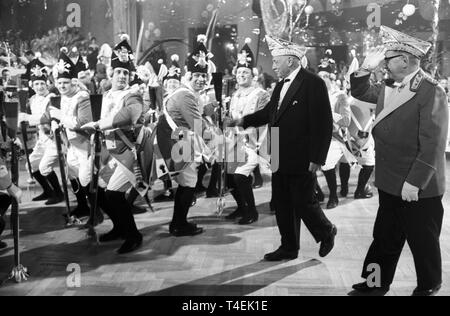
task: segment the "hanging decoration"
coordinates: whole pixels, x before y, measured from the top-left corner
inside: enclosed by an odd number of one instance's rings
[[[416,11],[416,7],[414,4],[410,4],[408,0],[407,4],[403,7],[402,12],[399,13],[398,16],[397,20],[395,21],[395,25],[400,25],[410,17],[414,15]]]
[[[308,0],[261,0],[261,7],[263,19],[267,33],[270,35],[280,37],[286,37],[292,42],[294,34],[298,34],[309,26],[310,16],[314,12],[314,8],[310,5]]]

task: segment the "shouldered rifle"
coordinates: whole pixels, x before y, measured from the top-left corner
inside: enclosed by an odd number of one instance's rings
[[[92,238],[98,242],[97,234],[95,228],[97,225],[97,214],[100,210],[98,204],[98,191],[99,173],[101,166],[101,159],[102,143],[101,141],[102,133],[100,130],[96,130],[94,134],[91,137],[90,145],[91,180],[89,191],[90,201],[91,205],[90,212],[90,218],[88,222],[88,236]],[[101,116],[103,97],[102,95],[90,95],[91,109],[92,113],[93,121],[96,122],[100,120]]]
[[[30,160],[28,144],[28,123],[26,122],[20,122],[21,131],[23,142],[24,149],[27,162],[28,170],[30,178],[31,179],[27,182],[30,184],[34,184],[35,182],[33,178],[33,172],[31,168],[31,164]],[[19,88],[19,93],[18,97],[19,97],[20,112],[30,114],[28,108],[28,102],[29,92],[27,88],[26,90],[22,84],[20,90]]]
[[[226,170],[227,172],[226,160],[227,154],[226,137],[224,129],[224,110],[222,94],[223,92],[223,73],[213,73],[213,82],[215,92],[215,96],[217,101],[219,105],[218,110],[218,122],[219,128],[222,133],[223,141],[222,145],[223,151],[219,150],[219,155],[220,175],[218,180],[218,184],[219,196],[217,203],[217,215],[221,216],[225,208],[225,199],[224,201],[226,182]]]
[[[64,195],[66,206],[66,213],[64,215],[66,222],[67,227],[75,225],[74,219],[70,215],[71,212],[70,207],[70,203],[68,187],[67,180],[66,165],[66,159],[62,144],[63,144],[62,137],[63,130],[60,124],[54,131],[54,136],[56,144],[59,164]],[[50,105],[58,109],[61,109],[61,97],[57,96],[50,99]],[[59,121],[53,118],[50,119],[59,124]]]

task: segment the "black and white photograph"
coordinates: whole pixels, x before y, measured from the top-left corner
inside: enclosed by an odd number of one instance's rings
[[[280,297],[325,296],[449,296],[450,292],[450,188],[450,0],[0,0],[0,296],[131,296],[176,297],[173,301],[153,300],[168,311],[201,313],[278,311]]]

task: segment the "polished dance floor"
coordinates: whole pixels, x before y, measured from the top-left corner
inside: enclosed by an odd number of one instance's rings
[[[191,218],[205,228],[205,233],[195,237],[175,238],[168,234],[168,226],[172,213],[173,202],[155,204],[155,211],[136,216],[137,223],[145,237],[143,247],[133,254],[122,256],[114,254],[120,243],[97,245],[88,240],[85,231],[77,228],[64,229],[62,214],[64,206],[49,208],[27,202],[40,191],[35,188],[25,188],[25,202],[21,207],[21,240],[22,262],[30,271],[30,280],[20,284],[6,282],[0,289],[0,295],[119,295],[236,296],[347,295],[353,283],[359,282],[362,263],[371,241],[372,229],[378,204],[377,197],[370,200],[358,201],[351,199],[342,199],[339,208],[325,212],[338,227],[335,250],[326,258],[322,260],[318,254],[319,247],[305,228],[302,232],[300,257],[294,261],[278,263],[268,263],[261,260],[264,254],[279,247],[279,235],[275,219],[269,212],[270,182],[266,181],[265,186],[256,191],[256,199],[261,215],[259,223],[249,226],[241,226],[214,216],[216,199],[200,198],[196,207],[190,213]],[[389,295],[410,295],[415,287],[415,271],[410,251],[406,247],[398,268],[395,282]],[[440,295],[450,295],[450,214],[446,212],[442,236],[444,284]],[[0,252],[0,279],[6,279],[13,265],[12,235],[9,226],[2,237],[10,247]],[[354,192],[358,170],[352,172],[350,193]],[[101,233],[110,230],[110,221],[106,220],[97,230]],[[234,205],[232,198],[227,196],[228,206],[232,209]],[[446,207],[450,207],[450,195],[445,198]],[[22,182],[28,178],[24,171],[21,176]],[[324,179],[320,178],[321,185],[325,187]],[[450,180],[450,172],[448,168],[447,173]]]

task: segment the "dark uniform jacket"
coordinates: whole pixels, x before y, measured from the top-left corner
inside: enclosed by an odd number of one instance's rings
[[[374,124],[373,133],[376,144],[376,185],[380,190],[395,196],[401,196],[402,189],[405,182],[420,188],[420,198],[429,198],[441,196],[445,193],[445,167],[446,163],[445,152],[448,129],[448,108],[447,99],[443,88],[434,80],[420,70],[406,87],[405,86],[398,97],[385,99],[386,94],[390,92],[390,88],[384,84],[370,84],[369,75],[362,77],[351,76],[352,95],[359,100],[377,104],[376,113],[377,117]]]

